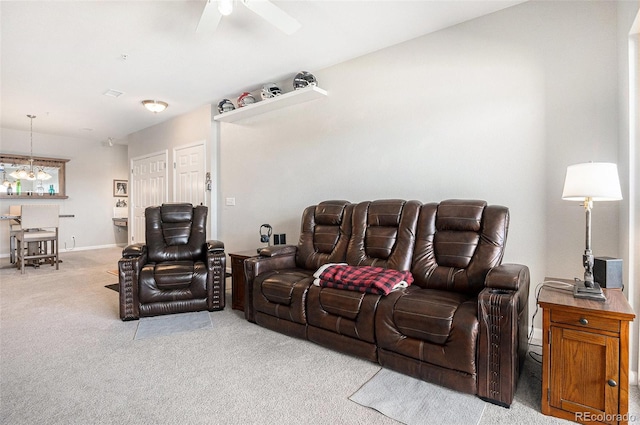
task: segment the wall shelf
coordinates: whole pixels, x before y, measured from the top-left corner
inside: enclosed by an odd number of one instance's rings
[[[306,88],[292,91],[273,98],[260,101],[231,111],[216,115],[212,118],[216,121],[225,122],[234,122],[290,106],[318,99],[328,95],[326,91],[316,86],[310,86]]]

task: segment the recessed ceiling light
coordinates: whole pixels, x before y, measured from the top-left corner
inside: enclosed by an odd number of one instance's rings
[[[124,94],[124,92],[112,89],[110,89],[103,93],[106,96],[117,98]]]
[[[82,131],[85,131],[89,132],[94,130],[92,128],[84,127],[86,128],[81,128]]]
[[[143,100],[141,103],[143,104],[145,108],[152,112],[156,113],[164,111],[168,106],[167,102],[156,100]]]

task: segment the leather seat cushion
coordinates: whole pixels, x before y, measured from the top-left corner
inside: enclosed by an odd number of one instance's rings
[[[191,283],[192,277],[194,273],[194,263],[189,261],[181,261],[179,262],[170,262],[157,264],[154,269],[154,275],[157,287],[164,290],[175,289],[183,289],[188,287]]]
[[[344,317],[352,320],[356,318],[361,309],[362,304],[365,294],[357,291],[342,290],[334,289],[321,289],[319,292],[319,302],[322,309],[328,313],[338,316]]]
[[[400,331],[407,336],[437,344],[444,344],[449,336],[456,311],[460,304],[469,298],[462,294],[452,292],[423,290],[414,292],[399,298],[393,310],[393,320]]]
[[[306,324],[306,316],[305,311],[307,291],[313,280],[312,271],[300,269],[285,269],[267,272],[257,277],[253,286],[253,300],[255,311],[283,320],[302,324]]]
[[[355,291],[344,290],[332,288],[322,288],[311,284],[307,299],[307,318],[309,325],[346,336],[370,343],[375,343],[374,322],[376,307],[381,296],[374,294],[366,294]]]
[[[139,297],[141,303],[168,301],[184,300],[196,298],[206,298],[207,294],[206,287],[206,281],[207,271],[204,262],[178,261],[175,262],[157,263],[149,263],[143,267],[140,274],[139,287]]]
[[[310,273],[288,272],[290,273],[275,273],[263,280],[260,286],[262,294],[269,302],[287,306],[291,305],[292,299],[294,292],[295,285],[302,280],[308,280]]]
[[[431,298],[452,301],[446,291],[423,289],[417,286],[412,286],[401,291],[394,291],[390,295],[381,298],[376,311],[375,324],[376,342],[381,349],[422,362],[426,362],[444,368],[458,371],[473,375],[477,374],[476,360],[479,325],[477,315],[477,297],[472,297],[459,304],[453,316],[449,334],[444,344],[431,342],[434,338],[426,333],[430,331],[418,320],[414,319],[412,324],[418,329],[410,329],[409,323],[404,323],[402,331],[396,321],[396,309],[400,303],[400,311],[406,314],[407,310],[411,311],[416,309],[420,301]],[[440,313],[441,319],[446,323],[446,314]],[[408,302],[412,298],[418,299],[418,303]],[[401,303],[401,298],[410,298]],[[414,336],[409,336],[405,332],[410,333]],[[425,320],[424,314],[420,320]],[[434,326],[438,323],[432,320]],[[421,306],[427,308],[426,303]]]

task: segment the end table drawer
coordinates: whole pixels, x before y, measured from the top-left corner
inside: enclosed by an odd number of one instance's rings
[[[590,329],[596,329],[619,333],[620,331],[620,321],[615,319],[602,317],[595,315],[586,314],[582,313],[553,310],[551,312],[551,322],[578,326]]]

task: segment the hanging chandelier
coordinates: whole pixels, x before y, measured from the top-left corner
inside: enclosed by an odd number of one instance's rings
[[[43,167],[40,167],[35,170],[33,165],[34,161],[33,154],[33,119],[37,117],[34,115],[27,115],[28,118],[30,118],[30,148],[29,167],[24,166],[12,172],[10,176],[16,179],[36,180],[49,180],[52,176],[45,171]]]

